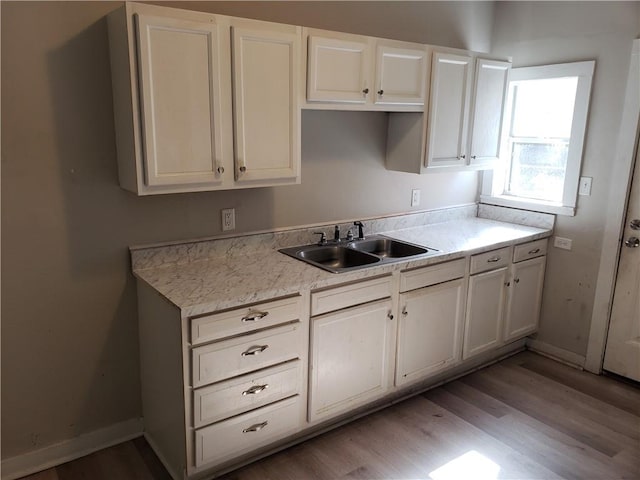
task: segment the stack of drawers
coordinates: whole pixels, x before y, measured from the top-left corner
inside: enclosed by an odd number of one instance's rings
[[[190,322],[191,356],[192,423],[195,445],[195,465],[218,464],[233,459],[301,429],[305,413],[304,363],[307,333],[302,317],[302,296],[295,296],[242,308],[192,318]]]

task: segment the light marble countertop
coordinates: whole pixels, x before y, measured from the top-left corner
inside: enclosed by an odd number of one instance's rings
[[[419,245],[431,247],[441,251],[435,255],[378,266],[374,266],[347,273],[334,274],[279,253],[276,248],[253,250],[247,248],[247,254],[210,258],[184,263],[175,263],[141,269],[134,268],[134,275],[148,284],[180,309],[183,317],[201,314],[289,295],[305,290],[312,290],[412,268],[421,267],[494,249],[551,236],[552,228],[540,228],[475,217],[469,217],[447,222],[383,232],[387,236]]]

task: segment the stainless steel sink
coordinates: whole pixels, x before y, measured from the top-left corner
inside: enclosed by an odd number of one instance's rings
[[[298,258],[302,259],[311,263],[318,264],[328,269],[343,269],[361,266],[379,262],[380,258],[354,249],[336,245],[330,246],[315,246],[314,247],[299,251]]]
[[[282,253],[333,273],[341,273],[393,262],[413,257],[429,256],[438,253],[438,250],[411,244],[379,235],[375,235],[365,239],[323,243],[280,249]]]
[[[401,258],[428,253],[429,249],[411,244],[388,238],[376,238],[372,239],[366,239],[354,242],[349,246],[358,251],[370,253],[382,258]]]

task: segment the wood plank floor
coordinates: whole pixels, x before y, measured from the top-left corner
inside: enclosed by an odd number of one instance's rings
[[[452,480],[477,479],[640,479],[640,389],[633,385],[579,371],[530,352],[523,352],[499,363],[359,420],[226,475],[223,480],[244,480],[417,479]],[[168,480],[169,476],[144,440],[140,438],[28,477],[24,480],[103,480],[119,479]]]

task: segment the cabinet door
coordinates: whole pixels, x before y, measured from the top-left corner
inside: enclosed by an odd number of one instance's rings
[[[221,74],[228,75],[228,65],[225,70],[219,63],[220,47],[218,26],[211,23],[202,23],[166,17],[154,17],[136,13],[137,23],[137,37],[141,98],[145,183],[149,186],[169,186],[199,184],[215,185],[221,183],[223,170],[223,141],[220,124],[228,119],[222,118],[220,83]]]
[[[475,355],[494,348],[500,345],[502,340],[501,336],[505,286],[507,275],[507,267],[480,274],[472,275],[469,279],[469,285],[465,325],[463,352],[463,360]]]
[[[364,37],[359,41],[352,37],[348,39],[313,36],[309,36],[307,92],[307,100],[312,101],[343,102],[364,104],[372,92],[369,92],[371,56],[368,40]]]
[[[395,383],[399,385],[422,379],[461,360],[461,337],[464,312],[465,288],[463,278],[430,287],[424,288],[400,295],[400,310],[398,329],[398,345],[396,376]]]
[[[528,335],[537,330],[539,318],[546,258],[545,256],[513,264],[510,284],[508,290],[504,337],[507,341]]]
[[[467,164],[466,151],[469,103],[471,82],[471,57],[436,52],[433,56],[429,113],[426,167],[453,166],[463,166]]]
[[[474,165],[483,165],[492,166],[494,162],[498,160],[504,106],[508,75],[511,63],[478,59],[476,66],[473,113],[471,126],[470,153],[469,164]]]
[[[271,31],[232,27],[233,73],[235,133],[235,156],[236,178],[237,183],[287,179],[295,181],[300,169],[298,86],[301,36],[299,31],[287,32]]]
[[[427,62],[427,53],[426,48],[419,49],[399,48],[381,44],[377,46],[376,65],[376,79],[375,104],[424,105],[425,97]]]
[[[392,304],[390,300],[384,300],[313,318],[311,330],[309,420],[313,421],[334,415],[355,407],[383,394],[389,388],[393,345],[394,321],[391,312]]]

